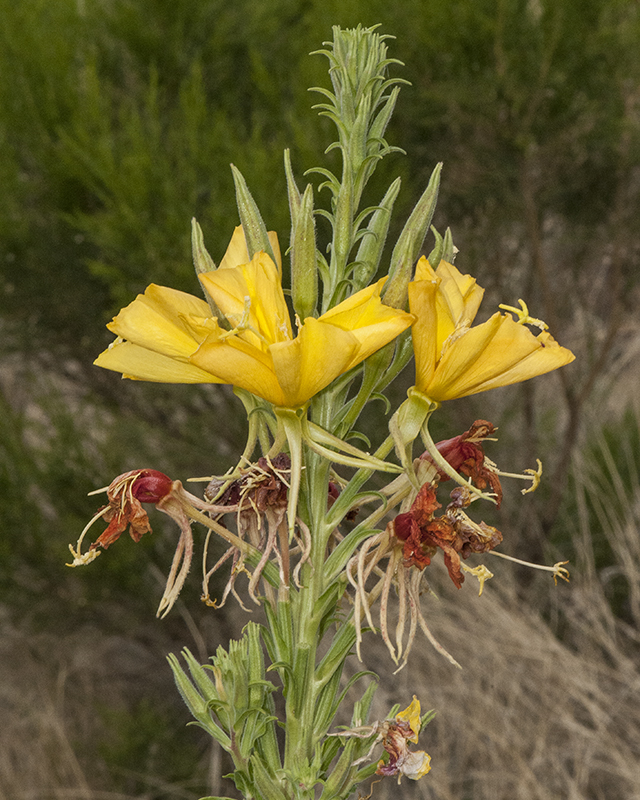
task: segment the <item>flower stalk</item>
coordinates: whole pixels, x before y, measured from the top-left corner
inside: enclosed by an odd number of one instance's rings
[[[462,434],[435,444],[428,429],[431,418],[447,400],[528,379],[570,362],[573,358],[526,309],[503,305],[486,323],[472,327],[484,290],[452,265],[455,250],[450,233],[437,235],[430,258],[420,257],[435,209],[443,166],[439,164],[387,257],[385,247],[401,180],[393,181],[378,205],[361,207],[368,182],[381,158],[399,150],[384,139],[402,81],[388,74],[399,62],[387,56],[386,36],[360,26],[354,30],[334,29],[334,39],[321,51],[329,60],[332,89],[317,89],[326,100],[316,107],[335,124],[342,167],[339,178],[323,166],[314,170],[329,191],[329,209],[317,208],[311,184],[300,192],[287,150],[285,168],[291,223],[289,249],[293,318],[287,302],[278,236],[269,230],[242,174],[232,165],[239,222],[218,265],[208,252],[200,225],[192,223],[193,260],[204,299],[152,284],[107,325],[118,337],[95,363],[137,381],[232,384],[248,418],[248,438],[236,466],[225,475],[208,477],[203,499],[185,490],[181,483],[151,469],[134,470],[115,479],[107,489],[108,502],[91,521],[104,520],[108,527],[83,554],[84,529],[74,549],[72,566],[86,566],[128,529],[136,543],[152,528],[143,504],[151,504],[177,522],[180,533],[158,615],[167,616],[187,578],[197,542],[204,531],[202,600],[217,609],[232,595],[246,611],[262,604],[267,624],[248,623],[239,637],[201,666],[188,650],[168,659],[180,693],[195,719],[233,759],[235,785],[244,798],[259,800],[346,800],[367,777],[420,780],[430,771],[430,756],[413,747],[430,715],[421,718],[418,698],[371,724],[368,720],[378,677],[363,669],[344,684],[343,670],[354,646],[361,661],[366,658],[364,623],[380,635],[399,670],[406,666],[418,630],[455,666],[460,666],[430,632],[425,611],[432,561],[440,557],[457,589],[469,574],[478,578],[481,590],[491,575],[483,564],[472,567],[462,562],[497,550],[503,533],[471,515],[473,502],[502,502],[501,477],[508,477],[483,452],[496,428],[480,419]],[[383,390],[415,356],[415,384],[388,421],[389,435],[373,446],[356,426],[375,400],[386,414],[391,410]],[[354,704],[350,729],[334,730],[351,686],[362,683],[362,698]],[[211,597],[213,576],[224,567],[230,573],[220,600]],[[315,219],[322,215],[330,225],[327,250],[319,250]],[[541,477],[541,465],[525,475],[534,490]],[[568,576],[562,563],[549,569],[555,578]],[[452,480],[446,500],[440,486]],[[415,458],[415,441],[426,450]],[[216,541],[225,550],[214,559]],[[371,758],[379,744],[384,757]],[[377,489],[366,485],[375,474]]]

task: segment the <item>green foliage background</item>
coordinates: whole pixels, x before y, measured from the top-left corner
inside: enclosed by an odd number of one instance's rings
[[[247,179],[269,228],[277,230],[285,250],[289,228],[282,151],[289,146],[297,175],[323,161],[329,126],[313,112],[308,86],[327,84],[324,59],[307,55],[331,35],[331,25],[382,24],[382,31],[397,36],[389,50],[407,66],[391,68],[413,85],[403,88],[388,139],[409,154],[385,160],[374,180],[371,204],[397,173],[404,181],[395,216],[398,227],[421,193],[436,162],[445,161],[436,228],[451,226],[459,251],[458,266],[488,288],[488,305],[523,298],[579,358],[558,376],[484,397],[453,403],[442,423],[443,438],[465,429],[478,415],[501,424],[501,450],[513,455],[513,469],[531,466],[536,455],[544,456],[548,479],[537,496],[498,521],[520,557],[543,559],[555,545],[572,557],[567,521],[575,517],[575,494],[566,492],[572,459],[602,460],[585,415],[607,403],[625,365],[638,301],[640,154],[640,10],[631,0],[407,0],[394,4],[375,0],[58,0],[0,1],[0,600],[25,629],[51,629],[62,635],[87,623],[113,631],[138,631],[141,618],[152,615],[159,594],[153,566],[165,575],[171,556],[172,530],[155,521],[157,535],[144,551],[127,542],[82,575],[64,570],[65,548],[97,508],[87,493],[126,469],[149,465],[180,478],[222,472],[232,463],[244,428],[227,389],[130,385],[89,365],[111,338],[103,325],[151,281],[197,292],[190,256],[190,219],[197,216],[213,259],[220,260],[237,220],[229,162],[236,163]],[[101,779],[136,788],[117,772],[121,745],[96,746],[109,766]],[[184,624],[174,620],[150,634],[160,649],[184,642]],[[611,595],[617,616],[630,623],[635,601],[619,580]],[[138,697],[131,698],[153,745],[154,711]],[[617,558],[610,545],[596,541],[597,570],[611,569]],[[606,437],[626,440],[631,417],[610,420]],[[632,438],[631,456],[617,462],[624,476],[632,475],[639,444]],[[113,713],[103,723],[129,740],[132,731]],[[169,781],[181,776],[171,759],[162,759]],[[588,507],[597,541],[599,509]],[[203,611],[194,611],[194,625],[209,625]]]

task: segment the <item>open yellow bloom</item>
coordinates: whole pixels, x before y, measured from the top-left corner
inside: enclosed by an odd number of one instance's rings
[[[119,337],[94,362],[97,366],[123,373],[125,378],[166,383],[225,383],[222,379],[191,364],[189,359],[209,334],[216,335],[220,328],[207,303],[203,300],[181,291],[152,284],[106,326]],[[238,225],[218,269],[229,269],[250,261],[242,227]],[[268,236],[281,272],[281,258],[276,232],[269,232]]]
[[[317,319],[308,316],[294,338],[287,308],[275,265],[265,253],[257,253],[249,263],[232,270],[219,270],[201,275],[201,282],[221,310],[236,328],[229,336],[210,334],[190,359],[194,365],[267,400],[277,406],[293,408],[301,406],[340,375],[358,364],[397,336],[411,324],[413,316],[381,304],[380,295],[384,280],[362,290]]]
[[[463,275],[452,265],[442,262],[435,273],[424,256],[417,264],[415,279],[409,286],[409,308],[417,318],[412,330],[416,367],[416,388],[430,399],[437,402],[466,396],[498,387],[521,382],[574,361],[574,353],[558,344],[545,329],[536,337],[526,325],[529,319],[525,314],[517,321],[509,314],[496,313],[484,323],[471,327],[484,292],[469,275]]]
[[[219,269],[199,275],[204,288],[233,327],[230,331],[224,330],[212,316],[206,303],[181,292],[152,285],[108,325],[120,338],[95,361],[96,365],[122,372],[124,377],[161,382],[213,382],[234,384],[280,407],[298,408],[340,375],[355,366],[399,335],[414,320],[410,314],[383,305],[379,297],[384,280],[357,293],[319,318],[307,318],[294,337],[281,285],[279,267],[263,252],[257,253],[249,262],[241,227],[237,229]]]
[[[94,362],[97,366],[123,373],[123,377],[140,380],[168,383],[223,383],[221,379],[191,364],[189,359],[209,333],[219,330],[217,319],[211,317],[211,312],[206,302],[186,293],[152,284],[106,326],[119,337]]]

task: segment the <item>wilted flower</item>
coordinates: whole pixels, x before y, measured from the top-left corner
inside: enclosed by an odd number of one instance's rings
[[[420,703],[414,694],[412,702],[405,710],[398,713],[393,720],[377,721],[371,725],[365,725],[342,731],[331,736],[365,738],[375,737],[366,755],[356,760],[354,766],[367,761],[377,745],[381,743],[389,755],[388,761],[379,760],[375,774],[383,776],[397,775],[399,784],[403,775],[413,780],[418,780],[430,771],[430,756],[424,751],[411,751],[408,746],[409,742],[417,743],[421,727]]]
[[[474,485],[483,490],[489,486],[496,500],[496,504],[499,508],[502,500],[502,489],[499,478],[499,473],[491,461],[485,457],[482,443],[497,430],[492,423],[485,420],[476,420],[469,430],[458,436],[437,443],[436,448],[454,470],[472,481]],[[442,470],[438,470],[438,475],[440,482],[449,481],[449,475]],[[434,462],[429,453],[425,451],[420,458],[424,460]]]
[[[90,563],[105,549],[115,542],[128,527],[132,539],[138,542],[145,533],[152,532],[147,513],[142,507],[141,503],[152,503],[177,523],[181,532],[164,593],[158,609],[158,615],[165,616],[174,604],[186,579],[193,557],[193,539],[190,520],[197,520],[214,529],[230,542],[244,544],[234,534],[225,530],[201,512],[219,513],[237,510],[232,506],[223,508],[203,501],[185,490],[180,481],[172,481],[167,475],[152,469],[138,469],[120,475],[106,488],[108,504],[99,510],[82,532],[75,547],[68,545],[74,559],[68,566],[76,567]],[[81,550],[83,539],[91,526],[100,518],[108,521],[108,526],[84,554]]]
[[[396,663],[404,653],[402,666],[406,661],[419,625],[436,649],[452,661],[457,663],[432,636],[420,607],[424,571],[439,549],[443,552],[445,564],[453,582],[459,589],[464,581],[463,572],[469,572],[479,578],[481,590],[491,573],[485,569],[465,567],[462,563],[468,556],[492,551],[502,540],[501,532],[483,522],[475,523],[465,511],[474,499],[471,489],[490,487],[498,503],[503,498],[499,475],[503,474],[484,454],[483,443],[496,429],[487,420],[477,420],[464,434],[437,443],[434,447],[442,460],[446,460],[449,470],[459,471],[461,483],[465,478],[470,482],[454,487],[444,514],[435,516],[441,505],[436,496],[439,483],[448,479],[451,472],[444,472],[427,451],[416,461],[417,473],[424,481],[417,493],[406,475],[397,478],[383,490],[391,506],[401,502],[401,512],[387,525],[386,529],[364,541],[347,565],[347,575],[355,591],[354,615],[358,629],[358,653],[360,645],[359,619],[364,614],[370,626],[374,627],[370,609],[375,602],[380,601],[380,627],[382,637]],[[388,629],[388,606],[392,586],[396,589],[399,607],[394,647]],[[406,644],[404,638],[408,615],[409,631]]]
[[[471,504],[471,496],[468,490],[460,486],[451,491],[451,502],[442,516],[436,518],[433,513],[442,506],[436,500],[437,481],[421,488],[408,513],[399,514],[391,524],[394,535],[403,543],[404,566],[422,569],[429,564],[438,547],[443,551],[445,564],[452,580],[459,589],[465,580],[461,568],[461,558],[465,559],[473,553],[484,553],[494,549],[502,540],[502,534],[496,529],[484,523],[474,523],[463,510]]]
[[[388,723],[388,728],[382,740],[383,746],[390,756],[386,764],[382,759],[378,764],[376,774],[385,776],[398,775],[398,783],[403,775],[415,781],[430,772],[430,757],[425,751],[410,751],[407,742],[417,743],[420,730],[420,703],[414,695],[413,701],[408,708],[396,715],[395,722]]]
[[[213,479],[205,490],[205,498],[215,503],[218,508],[227,507],[234,511],[238,536],[249,541],[261,554],[260,561],[249,576],[248,594],[255,602],[259,602],[255,592],[266,565],[270,559],[275,559],[278,565],[281,591],[288,591],[290,576],[290,557],[292,553],[290,549],[286,519],[291,465],[289,457],[283,452],[272,459],[260,458],[257,463],[239,470],[240,476],[232,480],[221,478]],[[232,544],[211,569],[205,569],[203,584],[203,601],[209,605],[219,608],[225,603],[230,592],[243,604],[234,587],[235,577],[244,570],[242,553]],[[232,561],[231,575],[220,601],[210,599],[208,588],[210,578],[230,557]],[[302,553],[294,572],[294,579],[308,555],[311,545],[306,526],[299,525],[299,542],[296,549]],[[265,589],[271,601],[275,604],[271,586],[265,582]],[[208,542],[209,536],[205,545],[205,563]]]

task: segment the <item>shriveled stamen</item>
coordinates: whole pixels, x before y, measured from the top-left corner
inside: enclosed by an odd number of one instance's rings
[[[485,565],[480,565],[474,568],[471,568],[462,563],[461,565],[462,570],[467,573],[472,575],[478,579],[479,583],[479,596],[481,596],[483,592],[485,582],[495,576],[490,572]]]
[[[570,582],[570,575],[568,570],[563,566],[570,561],[557,562],[552,566],[541,565],[519,559],[497,551],[490,551],[491,554],[518,564],[543,571],[547,571],[552,573],[554,578],[554,582],[557,586],[557,577],[567,582]]]
[[[183,586],[190,568],[193,554],[193,540],[188,522],[183,529],[176,549],[164,592],[156,614],[157,617],[164,618],[172,608]]]
[[[380,616],[381,636],[394,662],[397,664],[399,655],[396,655],[396,650],[392,643],[388,633],[388,603],[390,591],[397,567],[402,555],[398,549],[394,549],[391,554],[389,559],[389,563],[383,580],[382,591],[380,598]]]
[[[301,537],[301,556],[293,572],[294,582],[299,590],[301,586],[299,578],[300,571],[304,563],[308,562],[312,547],[312,540],[310,531],[307,525],[299,519],[298,522],[298,526]]]
[[[494,462],[485,456],[485,464],[492,472],[501,477],[508,477],[523,480],[527,480],[531,481],[531,486],[521,490],[522,495],[535,491],[538,487],[541,480],[543,469],[542,463],[540,459],[536,459],[537,465],[537,470],[526,469],[521,473],[513,473],[501,471]]]
[[[65,566],[74,567],[88,564],[100,555],[101,551],[97,549],[91,550],[84,554],[81,553],[81,548],[84,538],[88,531],[96,521],[102,517],[110,510],[110,506],[106,506],[95,514],[82,531],[77,542],[75,550],[69,543],[69,549],[74,558],[73,563],[67,563]]]
[[[417,573],[418,581],[412,580],[411,585],[411,592],[413,593],[416,604],[416,609],[418,618],[418,622],[423,632],[436,651],[442,655],[453,665],[461,669],[461,666],[435,638],[428,626],[420,608],[418,596],[419,596],[418,585],[422,574]]]

